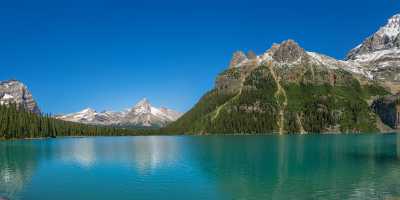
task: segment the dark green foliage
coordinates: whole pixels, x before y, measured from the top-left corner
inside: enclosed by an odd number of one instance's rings
[[[175,122],[171,124],[166,128],[162,129],[162,132],[167,133],[180,133],[178,134],[187,133],[200,133],[205,132],[205,128],[210,122],[209,114],[233,97],[236,94],[231,94],[223,92],[216,90],[212,90],[202,97],[202,98],[195,106],[195,107],[185,114]]]
[[[220,73],[220,76],[224,76],[223,75],[227,76],[237,79],[241,78],[240,77],[240,72],[239,68],[231,68],[224,71],[225,72]]]
[[[390,94],[390,92],[386,91],[383,87],[375,83],[371,84],[368,84],[364,86],[363,85],[364,93],[365,98],[368,98],[376,96],[380,96],[381,97]]]
[[[246,79],[241,93],[236,96],[228,102],[225,106],[220,109],[219,113],[211,122],[209,127],[207,127],[206,132],[215,133],[270,133],[277,129],[277,118],[278,108],[277,99],[273,96],[277,89],[277,86],[267,67],[261,66],[253,71]]]
[[[0,139],[23,138],[55,137],[58,136],[96,136],[103,135],[101,136],[124,135],[147,134],[155,132],[151,130],[140,130],[125,129],[113,127],[107,127],[86,125],[77,123],[67,122],[55,119],[48,115],[40,116],[33,113],[18,110],[14,104],[9,106],[0,106]]]
[[[285,87],[289,102],[287,111],[289,116],[297,114],[297,115],[301,116],[301,120],[304,130],[308,132],[323,132],[330,131],[353,132],[372,132],[377,130],[375,123],[375,116],[364,98],[362,98],[365,92],[359,84],[358,82],[353,81],[347,86],[332,86],[328,84],[321,85],[289,84]],[[287,125],[291,133],[297,131],[288,124]],[[286,122],[292,122],[288,118]],[[340,129],[335,128],[337,125]]]
[[[243,90],[236,94],[229,94],[222,91],[214,90],[206,94],[193,109],[162,131],[166,133],[243,133],[250,133],[271,132],[277,129],[277,102],[274,96],[277,87],[267,67],[259,67],[251,73],[244,83]]]
[[[326,84],[318,86],[306,84],[288,84],[285,88],[288,100],[288,106],[286,112],[286,116],[290,118],[285,120],[288,132],[299,132],[300,125],[295,117],[299,116],[301,119],[301,124],[306,132],[321,132],[327,127],[333,125],[333,116],[331,111],[334,109],[334,105],[332,95],[329,93],[332,93],[332,88]]]

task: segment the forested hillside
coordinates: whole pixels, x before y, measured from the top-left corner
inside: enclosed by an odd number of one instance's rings
[[[181,133],[209,134],[216,133],[277,133],[281,134],[288,133],[357,132],[379,132],[377,125],[377,116],[371,108],[369,104],[373,99],[389,93],[384,88],[358,74],[351,73],[346,63],[313,53],[306,52],[293,41],[288,41],[274,46],[262,56],[256,57],[247,57],[242,54],[235,55],[229,69],[218,75],[215,88],[204,96],[195,107],[165,129],[164,132]]]

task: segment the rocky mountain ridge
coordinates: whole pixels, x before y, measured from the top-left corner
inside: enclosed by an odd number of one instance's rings
[[[0,84],[0,105],[7,105],[14,104],[18,107],[21,107],[26,110],[33,113],[40,114],[41,112],[38,106],[31,93],[28,89],[22,82],[15,80],[9,80],[7,81],[1,81]]]
[[[383,26],[375,33],[366,39],[359,45],[350,51],[347,56],[346,60],[355,62],[363,67],[365,71],[372,75],[373,79],[380,82],[393,93],[397,93],[400,92],[400,14],[396,14],[388,20],[387,24]]]
[[[56,118],[61,120],[81,123],[97,125],[113,125],[120,126],[143,127],[162,127],[169,123],[174,121],[179,118],[182,114],[173,110],[166,108],[157,108],[152,106],[149,101],[145,98],[140,101],[132,108],[124,111],[118,112],[107,111],[99,112],[89,108],[83,110],[79,112],[70,114],[57,116]]]

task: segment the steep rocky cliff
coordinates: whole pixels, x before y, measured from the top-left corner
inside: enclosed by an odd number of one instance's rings
[[[6,105],[15,104],[19,107],[21,107],[26,110],[37,114],[40,114],[40,110],[37,104],[33,98],[31,93],[25,85],[19,81],[15,80],[11,80],[7,81],[4,81],[0,82],[0,105]]]
[[[373,108],[379,116],[382,121],[383,122],[387,125],[394,129],[400,129],[400,93],[396,95],[387,96],[379,99],[378,99],[374,102],[372,106]]]

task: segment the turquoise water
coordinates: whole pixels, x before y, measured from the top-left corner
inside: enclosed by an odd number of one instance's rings
[[[98,200],[121,199],[202,199],[361,199],[392,199],[400,198],[400,135],[314,135],[304,136],[188,136],[114,137],[66,138],[43,140],[15,141],[0,141],[0,195],[9,199],[46,200],[94,199]]]

